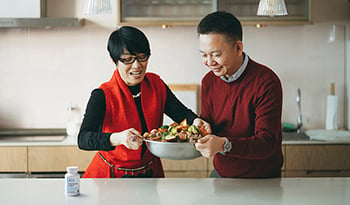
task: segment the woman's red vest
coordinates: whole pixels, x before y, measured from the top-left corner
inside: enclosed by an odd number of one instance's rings
[[[142,129],[138,111],[130,90],[120,76],[120,75],[117,69],[110,80],[99,87],[105,92],[106,105],[106,109],[102,132],[107,133],[113,133],[122,131],[133,127],[141,133]],[[154,158],[154,155],[151,154],[148,149],[141,158],[142,145],[138,150],[131,150],[122,145],[117,145],[113,151],[100,151],[95,155],[83,176],[83,178],[109,178],[114,176],[117,177],[121,177],[126,172],[114,169],[115,173],[111,173],[109,165],[101,158],[100,154],[111,164],[117,167],[126,168],[135,168],[142,167]],[[141,84],[141,104],[148,130],[160,127],[163,122],[164,109],[166,100],[166,89],[164,84],[158,75],[151,73],[146,73],[145,77]],[[163,169],[159,158],[155,157],[155,158],[150,166],[153,172],[153,177],[164,177]]]

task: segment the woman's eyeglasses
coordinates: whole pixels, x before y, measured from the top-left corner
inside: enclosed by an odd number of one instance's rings
[[[124,64],[130,64],[134,63],[137,58],[138,63],[139,62],[144,62],[148,60],[149,56],[144,54],[143,55],[133,56],[128,57],[124,58],[119,58],[120,61]]]

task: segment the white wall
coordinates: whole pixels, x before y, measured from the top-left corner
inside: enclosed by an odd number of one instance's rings
[[[106,48],[107,38],[116,26],[116,10],[111,15],[93,16],[82,15],[84,0],[48,0],[48,16],[74,16],[86,19],[86,26],[78,28],[27,29],[0,29],[0,127],[17,127],[21,128],[34,127],[65,127],[67,106],[72,102],[84,109],[92,89],[97,87],[103,82],[109,79],[115,68],[108,55]],[[345,69],[346,65],[345,40],[345,25],[350,25],[350,3],[346,0],[314,0],[313,19],[313,24],[307,25],[279,26],[268,26],[260,29],[250,26],[244,26],[244,45],[246,53],[253,59],[270,67],[278,74],[281,79],[284,91],[283,121],[295,123],[297,114],[296,97],[296,90],[300,86],[302,94],[302,109],[305,129],[324,128],[326,99],[331,81],[336,83],[336,93],[339,97],[339,127],[345,127]],[[167,83],[175,84],[192,83],[200,84],[201,79],[208,70],[202,64],[199,56],[197,35],[195,27],[172,27],[164,30],[158,27],[141,27],[148,37],[151,43],[152,54],[149,65],[149,71],[159,73]],[[327,42],[332,24],[336,24],[335,41],[331,43]],[[116,8],[116,3],[112,0],[112,7]]]

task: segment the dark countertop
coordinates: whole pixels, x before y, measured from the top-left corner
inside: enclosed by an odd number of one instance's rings
[[[319,140],[311,139],[303,132],[299,134],[295,132],[283,132],[282,135],[283,135],[282,144],[286,144],[291,145],[295,144],[299,145],[306,144],[344,144],[350,144],[350,140],[346,141],[333,141]]]
[[[66,132],[66,128],[6,128],[5,130],[3,127],[0,131],[0,143],[8,143],[10,142],[15,144],[18,142],[22,143],[29,142],[56,142],[55,145],[59,142],[63,142],[67,139]],[[312,140],[304,133],[299,134],[295,132],[283,132],[282,144],[289,144],[287,145],[300,144],[350,144],[350,140],[348,141],[330,141]]]
[[[65,135],[66,133],[66,129],[64,128],[1,128],[0,131],[0,137],[5,136],[34,136],[53,135]]]
[[[58,141],[56,142],[63,141],[66,137],[66,129],[64,128],[8,128],[4,129],[0,129],[0,141],[4,142],[5,141],[26,142],[30,142],[37,141],[39,142],[44,141]]]
[[[284,142],[285,141],[308,141],[311,139],[304,133],[299,133],[301,134],[294,132],[283,132],[282,134]]]

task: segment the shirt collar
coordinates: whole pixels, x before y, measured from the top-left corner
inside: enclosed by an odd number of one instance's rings
[[[224,76],[219,77],[224,81],[230,83],[228,82],[232,82],[238,79],[242,74],[246,68],[248,63],[249,57],[244,53],[243,52],[244,58],[243,63],[240,67],[233,75],[228,78],[227,78]]]

